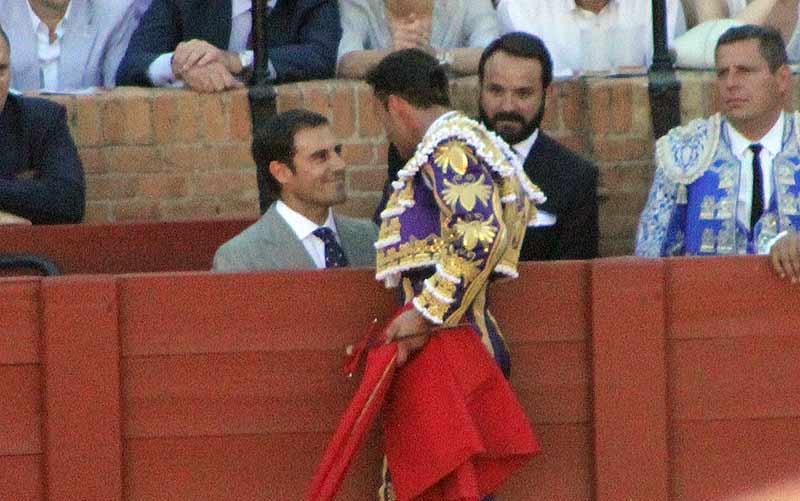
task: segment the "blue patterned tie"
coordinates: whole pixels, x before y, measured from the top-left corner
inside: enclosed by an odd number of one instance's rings
[[[325,267],[328,268],[349,266],[348,260],[336,239],[333,231],[327,227],[323,226],[314,230],[313,234],[319,238],[324,242],[325,254]]]

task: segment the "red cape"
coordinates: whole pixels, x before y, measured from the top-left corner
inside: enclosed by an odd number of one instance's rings
[[[316,501],[333,499],[356,452],[378,411],[383,405],[385,450],[398,500],[430,501],[434,500],[479,499],[496,491],[511,474],[540,449],[531,425],[510,386],[472,328],[457,327],[436,331],[425,347],[395,374],[396,344],[376,344],[372,333],[361,346],[375,345],[369,352],[364,376],[357,392],[347,409],[314,477],[308,499]]]

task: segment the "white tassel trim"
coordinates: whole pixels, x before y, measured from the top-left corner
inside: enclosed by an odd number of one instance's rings
[[[446,297],[437,290],[431,285],[429,281],[431,279],[426,279],[424,282],[424,286],[426,290],[427,290],[435,297],[440,301],[444,303],[449,305],[453,303],[454,299]]]
[[[415,297],[412,301],[412,303],[416,310],[420,313],[427,319],[433,323],[437,325],[443,324],[443,319],[434,316],[424,308],[418,304],[418,298]]]
[[[501,274],[507,276],[511,278],[518,278],[519,274],[516,270],[508,266],[504,265],[497,265],[494,270],[495,273]]]
[[[450,274],[441,266],[438,262],[436,265],[436,272],[444,278],[457,286],[461,283],[461,279]]]
[[[384,239],[378,241],[373,244],[375,249],[378,250],[389,246],[397,243],[401,241],[401,235],[397,235],[392,237]]]

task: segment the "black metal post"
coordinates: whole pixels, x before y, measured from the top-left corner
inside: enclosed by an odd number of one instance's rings
[[[653,28],[653,36],[654,46],[653,63],[649,71],[649,90],[653,130],[655,138],[659,138],[665,134],[672,128],[680,124],[680,93],[681,85],[676,76],[667,45],[667,27],[666,0],[652,0]]]
[[[254,65],[248,93],[248,98],[250,107],[252,127],[254,131],[276,114],[276,93],[268,78],[268,55],[269,51],[266,34],[266,22],[268,14],[266,0],[252,0],[252,28],[254,32]],[[263,213],[273,200],[269,193],[264,174],[259,171],[257,175],[261,213]]]

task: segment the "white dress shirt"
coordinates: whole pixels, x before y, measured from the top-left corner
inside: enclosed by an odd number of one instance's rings
[[[34,11],[27,0],[25,3],[30,13],[32,26],[37,39],[37,54],[39,61],[42,74],[43,90],[54,90],[60,88],[59,81],[59,60],[61,56],[61,43],[64,33],[63,24],[70,14],[72,3],[68,4],[64,17],[59,22],[56,27],[55,34],[55,39],[51,44],[50,39],[50,32],[48,27],[38,16]]]
[[[727,121],[725,122],[727,135],[731,143],[732,150],[735,156],[740,163],[740,175],[737,208],[737,220],[745,227],[749,228],[751,211],[753,183],[752,167],[753,153],[748,146],[758,143],[763,147],[759,155],[761,164],[763,196],[765,210],[769,207],[771,198],[773,194],[773,171],[772,166],[775,156],[781,151],[785,118],[782,111],[779,118],[767,134],[758,140],[751,140],[746,138]]]
[[[313,260],[317,268],[326,268],[325,249],[324,242],[312,233],[320,226],[289,207],[280,200],[276,202],[275,209],[291,228],[303,245]],[[322,226],[330,228],[333,232],[337,241],[341,244],[341,241],[337,231],[332,209],[329,209],[327,218]]]
[[[496,9],[502,32],[524,31],[540,37],[548,48],[553,59],[555,75],[561,77],[587,71],[606,71],[628,66],[648,66],[652,61],[653,47],[651,2],[647,0],[609,0],[607,5],[597,14],[579,7],[574,0],[501,0]],[[681,0],[667,0],[668,43],[687,29]]]
[[[536,129],[532,134],[522,141],[513,145],[513,149],[516,153],[523,166],[531,150],[535,144],[539,134],[539,129]],[[538,227],[542,227],[551,226],[555,224],[557,220],[557,216],[538,208],[537,213],[537,218],[531,226]]]
[[[253,58],[253,50],[247,50],[247,44],[252,26],[252,15],[251,10],[252,0],[232,0],[232,15],[231,32],[227,49],[231,52],[240,53],[244,52],[251,65]],[[183,87],[183,82],[176,78],[172,70],[172,58],[175,52],[170,52],[161,55],[152,62],[148,69],[148,76],[155,87]],[[273,64],[268,62],[268,79],[275,79],[276,73]],[[268,0],[267,5],[270,10],[275,7],[277,0]]]

